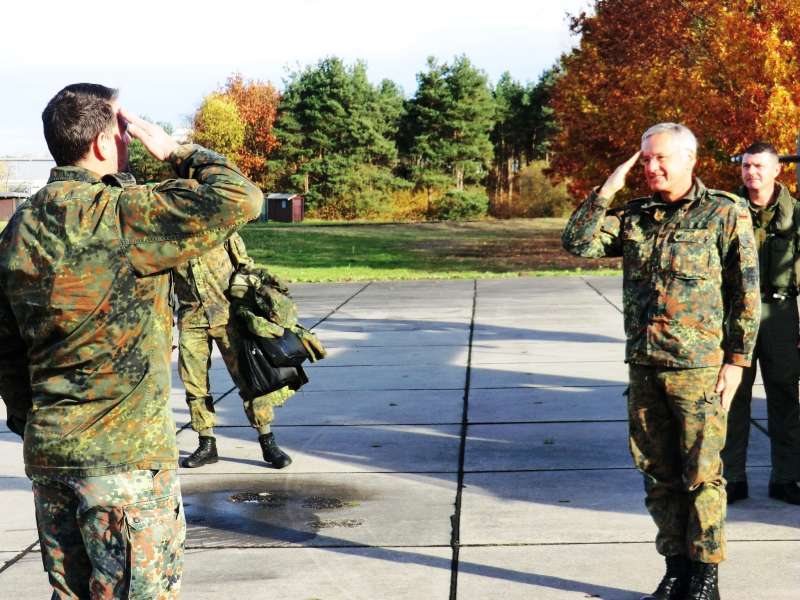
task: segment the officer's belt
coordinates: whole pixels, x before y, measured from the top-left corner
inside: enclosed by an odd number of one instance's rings
[[[761,291],[761,299],[762,303],[775,303],[780,302],[797,297],[797,292],[793,290],[779,290],[769,289]]]

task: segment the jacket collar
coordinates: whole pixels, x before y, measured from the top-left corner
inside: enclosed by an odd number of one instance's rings
[[[90,183],[96,183],[101,180],[96,174],[82,167],[72,166],[58,166],[51,169],[50,176],[47,183],[63,181],[76,181]]]
[[[779,182],[776,182],[776,200],[766,207],[763,208],[754,206],[749,200],[749,195],[746,187],[742,186],[739,189],[738,194],[744,198],[748,199],[748,203],[754,223],[767,222],[774,227],[775,231],[782,232],[789,231],[792,227],[794,208],[794,200],[790,194],[788,188]],[[766,217],[766,220],[762,219],[762,216]]]
[[[663,200],[661,194],[657,192],[652,195],[641,207],[645,209],[653,207],[658,207],[665,208],[665,207],[682,205],[686,203],[690,203],[694,201],[703,199],[707,193],[707,189],[700,179],[695,177],[691,188],[684,197],[676,201],[670,202]]]

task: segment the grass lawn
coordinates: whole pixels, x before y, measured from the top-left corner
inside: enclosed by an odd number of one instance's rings
[[[294,224],[260,223],[248,225],[242,232],[249,253],[257,263],[268,267],[286,280],[296,282],[351,281],[438,278],[485,278],[530,275],[566,275],[584,271],[600,274],[619,273],[620,259],[589,260],[573,257],[561,249],[560,235],[565,219],[516,219],[467,222],[416,223],[310,223]]]

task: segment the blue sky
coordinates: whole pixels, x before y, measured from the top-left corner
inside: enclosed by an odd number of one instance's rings
[[[518,81],[533,81],[578,41],[569,33],[567,13],[575,14],[590,7],[590,0],[406,0],[401,4],[360,0],[272,2],[250,3],[239,0],[193,2],[140,0],[121,8],[107,1],[84,0],[68,10],[63,3],[30,0],[3,5],[4,32],[0,39],[0,103],[0,155],[48,155],[41,132],[40,112],[50,97],[63,86],[78,81],[91,81],[121,88],[120,102],[130,110],[179,127],[184,126],[204,95],[218,88],[232,72],[240,72],[245,78],[271,81],[280,88],[287,72],[314,63],[324,56],[338,56],[348,62],[365,59],[371,80],[392,79],[410,96],[416,88],[416,74],[424,69],[427,55],[446,61],[463,52],[494,81],[507,69]]]

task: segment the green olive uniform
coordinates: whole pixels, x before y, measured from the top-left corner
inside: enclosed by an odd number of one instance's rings
[[[777,184],[777,201],[762,210],[749,203],[759,258],[762,303],[761,318],[752,367],[746,369],[729,413],[727,441],[722,453],[725,479],[730,482],[746,482],[746,459],[750,428],[752,389],[756,374],[756,360],[760,367],[766,393],[772,469],[770,481],[774,483],[787,483],[800,481],[800,395],[797,390],[800,376],[800,352],[798,348],[798,287],[797,270],[800,259],[800,203],[790,195],[785,185]],[[744,198],[748,197],[746,187],[738,192]]]

